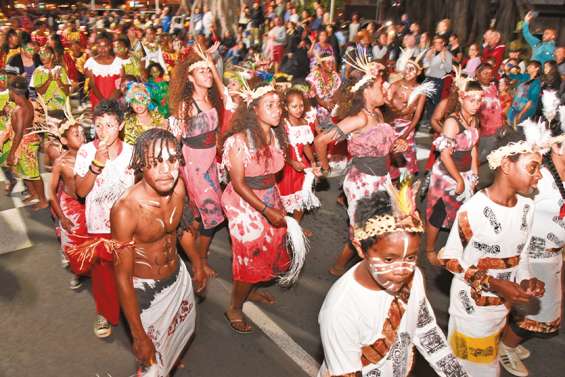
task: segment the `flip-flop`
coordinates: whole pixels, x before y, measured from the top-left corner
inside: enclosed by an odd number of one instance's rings
[[[245,323],[247,322],[243,319],[230,319],[227,313],[228,312],[224,312],[224,317],[228,322],[233,331],[239,334],[249,334],[253,332],[252,328],[251,328],[247,331],[243,331],[235,327],[234,324],[239,323]]]

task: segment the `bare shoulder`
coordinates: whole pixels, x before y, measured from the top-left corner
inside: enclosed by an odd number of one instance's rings
[[[138,189],[138,185],[136,184],[128,189],[115,203],[112,207],[110,215],[112,220],[115,216],[116,217],[129,221],[134,221],[136,218],[136,209],[138,205],[138,197],[137,193]]]

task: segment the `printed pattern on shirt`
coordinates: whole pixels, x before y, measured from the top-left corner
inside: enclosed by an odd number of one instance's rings
[[[449,354],[444,357],[437,362],[438,367],[446,376],[455,377],[469,377],[469,376],[462,367],[461,365],[453,355]]]
[[[427,305],[425,300],[422,300],[420,304],[419,311],[418,310],[417,326],[418,328],[422,328],[427,325],[433,321],[433,319],[430,313]]]
[[[512,273],[511,271],[506,271],[508,272],[502,272],[497,274],[497,279],[502,280],[507,280],[507,281],[511,279]]]
[[[523,231],[527,231],[528,227],[527,221],[527,217],[530,207],[530,205],[529,204],[525,204],[523,208],[521,225],[520,230]]]
[[[490,207],[486,206],[483,211],[483,215],[488,219],[491,226],[492,227],[495,234],[499,234],[502,230],[501,224],[500,223],[496,218],[494,211]]]
[[[469,314],[473,313],[475,309],[474,305],[472,303],[470,298],[464,290],[460,290],[459,293],[459,297],[461,301],[466,312]]]
[[[425,350],[430,354],[432,354],[448,346],[447,344],[439,333],[437,328],[432,328],[423,334],[421,339],[421,343]]]
[[[486,243],[475,241],[473,241],[473,247],[485,254],[499,254],[501,250],[499,245],[490,245]]]
[[[393,373],[392,377],[403,377],[407,375],[408,371],[407,369],[409,364],[408,359],[412,350],[411,346],[412,344],[411,339],[409,334],[405,332],[401,332],[396,341],[391,348],[389,353],[387,357],[388,360],[392,360]]]
[[[529,255],[531,258],[536,259],[544,258],[546,244],[545,239],[536,236],[532,236],[530,240],[529,247],[528,246]]]

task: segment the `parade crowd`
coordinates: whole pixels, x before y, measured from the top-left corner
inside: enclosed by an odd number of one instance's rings
[[[35,17],[19,12],[0,31],[0,163],[6,179],[5,191],[10,196],[19,178],[25,182],[26,202],[51,211],[61,246],[62,263],[74,273],[69,287],[76,289],[89,277],[96,309],[93,333],[101,338],[110,336],[123,313],[132,336],[132,350],[140,366],[138,376],[167,376],[174,369],[195,329],[196,300],[217,272],[208,262],[209,247],[218,228],[228,226],[232,251],[232,287],[230,304],[225,310],[226,325],[242,335],[255,330],[241,311],[246,300],[272,305],[276,298],[263,287],[267,281],[290,287],[307,257],[306,239],[319,229],[301,229],[302,218],[322,205],[315,191],[331,177],[343,176],[337,201],[348,210],[348,237],[328,272],[339,278],[328,292],[318,317],[325,359],[317,376],[408,376],[412,370],[414,345],[439,376],[500,376],[500,365],[515,376],[527,376],[525,340],[558,334],[561,322],[561,276],[565,230],[565,49],[556,45],[557,29],[540,30],[533,12],[525,14],[513,41],[504,41],[496,28],[485,30],[482,41],[463,46],[464,37],[454,34],[449,19],[440,20],[435,31],[425,31],[406,15],[380,25],[357,16],[334,23],[320,3],[306,11],[290,0],[256,1],[241,7],[236,32],[218,32],[218,21],[208,7],[194,8],[190,17],[173,15],[168,7],[159,13],[92,11],[83,8]],[[437,324],[417,261],[422,248],[429,263],[452,273],[447,337]],[[418,165],[416,132],[429,133],[433,142],[425,165]],[[51,171],[46,194],[41,173]],[[437,242],[442,231],[449,233],[445,245]],[[187,255],[180,259],[177,247]]]

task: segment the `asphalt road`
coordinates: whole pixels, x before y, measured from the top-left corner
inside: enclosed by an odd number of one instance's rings
[[[104,340],[96,339],[92,330],[95,313],[87,279],[79,291],[69,290],[70,273],[61,267],[59,248],[48,211],[33,212],[29,207],[22,207],[17,193],[9,198],[0,190],[0,370],[0,377],[26,377],[31,376],[58,377],[125,377],[134,375],[136,367],[130,348],[130,340],[123,320],[113,331],[113,336]],[[246,305],[245,310],[254,322],[254,334],[240,336],[231,330],[223,316],[228,301],[231,284],[231,256],[227,232],[224,228],[216,234],[211,249],[210,263],[219,273],[219,278],[210,283],[205,300],[198,305],[197,333],[183,359],[184,367],[177,370],[176,377],[313,376],[323,357],[317,322],[318,312],[326,293],[335,280],[327,272],[347,237],[347,221],[344,210],[335,203],[339,181],[332,180],[330,190],[318,193],[324,207],[305,217],[303,225],[315,232],[311,240],[312,249],[300,279],[290,290],[274,286],[268,287],[278,301],[275,305]],[[565,375],[565,336],[561,335],[547,340],[531,340],[525,344],[533,353],[526,363],[533,377],[559,377]],[[447,328],[450,275],[429,265],[421,259],[429,296],[440,326]],[[418,359],[413,375],[419,377],[435,376],[424,360]]]

